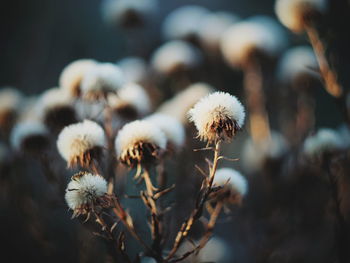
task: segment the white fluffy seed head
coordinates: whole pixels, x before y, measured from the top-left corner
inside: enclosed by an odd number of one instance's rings
[[[220,44],[222,53],[225,59],[231,66],[235,67],[244,65],[250,58],[258,52],[270,57],[275,57],[286,47],[286,37],[280,25],[274,19],[263,16],[256,16],[245,21],[234,24],[223,33]]]
[[[198,33],[200,40],[204,47],[211,51],[218,51],[220,44],[220,40],[224,32],[231,26],[239,21],[239,17],[233,14],[226,12],[217,12],[215,13],[209,13],[204,16],[199,25]]]
[[[94,203],[97,198],[104,196],[107,192],[107,183],[105,179],[101,176],[88,173],[77,176],[73,176],[66,189],[65,199],[70,209],[74,210],[81,209],[85,205],[90,205]]]
[[[309,76],[313,78],[318,77],[316,71],[318,68],[318,63],[315,55],[312,48],[307,46],[301,46],[297,47],[294,47],[285,52],[281,59],[279,63],[278,72],[278,79],[282,82],[289,83],[296,80],[300,77]]]
[[[82,96],[88,98],[99,98],[106,95],[108,93],[115,93],[118,89],[122,87],[125,81],[124,80],[123,74],[119,67],[111,63],[98,63],[94,65],[84,74],[81,85]]]
[[[129,83],[125,85],[119,90],[118,89],[117,95],[112,94],[108,96],[108,103],[110,107],[117,110],[124,107],[129,107],[134,108],[138,116],[144,116],[151,111],[151,102],[148,94],[143,87],[138,84],[134,83]]]
[[[319,129],[315,135],[309,137],[305,140],[303,150],[306,155],[311,157],[315,157],[320,155],[326,152],[328,152],[336,150],[341,149],[344,147],[344,143],[341,137],[337,131],[331,129],[325,128],[321,128],[323,129]]]
[[[222,186],[226,184],[226,183],[234,190],[238,193],[243,196],[247,194],[248,190],[248,183],[245,177],[239,172],[231,168],[221,168],[217,170],[215,175],[214,182],[217,186]]]
[[[89,120],[85,120],[82,122],[72,124],[64,128],[59,135],[57,141],[57,147],[60,154],[68,163],[71,163],[74,158],[81,156],[93,149],[98,147],[102,148],[106,145],[106,140],[104,131],[101,126],[94,122]]]
[[[185,139],[185,131],[183,125],[175,118],[168,115],[159,113],[155,113],[147,117],[146,120],[152,123],[160,128],[164,133],[166,137],[168,142],[170,143],[178,149],[182,147],[184,145]]]
[[[60,77],[59,78],[59,86],[63,89],[67,91],[71,96],[76,97],[80,95],[80,88],[82,79],[86,72],[90,70],[91,67],[97,63],[95,60],[89,59],[81,59],[74,61],[66,66],[61,73]]]
[[[275,5],[275,11],[281,23],[291,30],[295,32],[300,32],[304,30],[305,22],[305,18],[306,18],[314,13],[324,13],[327,9],[327,0],[276,0]]]
[[[178,93],[176,96],[160,105],[160,106],[157,110],[157,112],[165,114],[173,117],[180,121],[183,125],[188,123],[187,118],[187,112],[202,98],[214,91],[213,87],[206,83],[194,83],[189,86],[184,90]]]
[[[116,152],[119,158],[120,158],[123,153],[128,150],[134,148],[135,145],[139,143],[147,143],[155,145],[161,149],[165,149],[166,145],[166,137],[159,127],[150,122],[146,120],[137,120],[124,125],[123,127],[118,133],[115,142],[115,146]]]
[[[272,131],[269,139],[262,141],[258,144],[254,143],[252,139],[249,139],[245,142],[242,153],[242,163],[245,171],[249,173],[256,172],[263,168],[264,163],[266,159],[275,159],[279,158],[284,154],[285,154],[288,149],[288,145],[286,140],[283,135],[275,131]]]
[[[21,93],[17,90],[11,87],[2,87],[0,90],[0,112],[11,111],[17,112],[20,108],[22,101],[22,97]]]
[[[162,26],[162,34],[164,38],[168,40],[173,39],[190,39],[198,37],[198,27],[202,22],[202,20],[206,14],[210,13],[206,8],[199,6],[191,5],[187,5],[189,6],[184,6],[176,9],[169,14],[165,19]]]
[[[223,240],[217,237],[212,237],[208,242],[203,249],[200,250],[197,257],[199,262],[208,262],[227,263],[232,262],[233,257],[232,252],[232,248]]]
[[[195,105],[188,113],[190,121],[194,123],[197,129],[199,137],[203,140],[211,142],[219,138],[224,139],[231,139],[235,134],[243,125],[245,117],[245,110],[241,103],[236,97],[224,92],[215,92],[203,98],[198,102]]]
[[[39,137],[44,139],[46,145],[47,142],[48,144],[48,139],[49,133],[46,127],[40,122],[31,120],[27,120],[27,121],[20,122],[15,125],[11,132],[10,139],[11,144],[12,148],[18,151],[20,151],[27,150],[22,148],[25,147],[24,142],[30,138]],[[37,145],[38,147],[40,146],[41,148],[41,145]],[[37,146],[32,146],[35,147]],[[33,149],[28,149],[31,150]]]
[[[152,15],[156,13],[158,5],[158,1],[156,0],[105,0],[102,2],[102,6],[101,10],[103,18],[105,22],[111,25],[119,25],[123,27],[133,27],[141,25],[145,23],[147,19],[151,19]]]
[[[170,75],[176,72],[185,70],[189,70],[194,68],[200,64],[202,59],[199,50],[190,44],[183,41],[175,40],[166,43],[159,47],[153,54],[151,60],[151,64],[153,69],[157,72],[161,74]]]
[[[144,82],[147,78],[148,72],[147,65],[146,61],[139,57],[127,57],[117,62],[117,64],[123,72],[125,79],[126,82],[137,83],[139,84]]]

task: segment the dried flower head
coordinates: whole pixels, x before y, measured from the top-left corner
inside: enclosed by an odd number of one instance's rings
[[[146,115],[151,109],[151,104],[149,96],[143,87],[135,83],[128,83],[121,88],[116,95],[111,93],[108,97],[108,105],[119,115],[127,119],[135,119],[138,117],[142,117]]]
[[[286,153],[288,149],[288,145],[286,140],[283,135],[275,131],[271,131],[270,137],[269,138],[258,143],[254,143],[253,139],[249,139],[244,143],[242,155],[243,155],[242,162],[245,171],[250,173],[258,171],[262,169],[264,165],[266,160],[270,159],[274,160],[282,157]]]
[[[65,90],[73,97],[79,97],[81,93],[81,84],[83,77],[91,68],[93,66],[97,63],[95,60],[89,59],[80,59],[75,61],[74,61],[66,66],[61,73],[60,77],[59,78],[59,84],[61,88]]]
[[[137,27],[144,25],[149,18],[150,20],[157,10],[158,2],[155,0],[104,0],[102,6],[102,14],[104,19],[108,24],[112,25],[118,25],[122,27],[128,28]]]
[[[214,180],[214,184],[217,186],[225,186],[226,189],[233,193],[230,194],[237,194],[241,196],[245,196],[247,194],[248,190],[248,183],[245,177],[239,172],[231,168],[221,168],[216,171],[216,172]]]
[[[119,67],[111,63],[98,63],[94,65],[84,74],[81,85],[82,97],[91,100],[97,100],[102,98],[106,98],[108,93],[115,93],[118,89],[122,87],[124,83],[124,77],[122,72]]]
[[[148,66],[145,60],[139,57],[127,57],[123,59],[122,59],[117,62],[117,64],[123,72],[125,80],[128,83],[136,83],[140,84],[144,83],[147,79],[148,71]]]
[[[176,96],[160,105],[156,112],[165,114],[173,117],[180,121],[183,125],[188,123],[186,114],[199,100],[214,91],[213,87],[206,83],[202,83],[194,83],[189,86],[184,90],[178,93]]]
[[[226,12],[218,12],[214,13],[209,13],[204,16],[201,20],[198,31],[199,37],[201,42],[204,47],[210,51],[214,51],[215,52],[219,51],[220,45],[220,41],[223,34],[228,28],[239,21],[239,17],[233,14]]]
[[[20,122],[15,125],[11,132],[10,139],[12,148],[18,151],[21,151],[27,153],[31,153],[35,154],[37,153],[41,153],[48,148],[50,142],[49,139],[49,133],[46,127],[40,122],[31,120]]]
[[[155,163],[160,157],[162,150],[164,150],[166,146],[166,138],[163,132],[157,126],[150,122],[145,120],[137,120],[124,125],[123,127],[119,132],[116,138],[115,142],[115,146],[116,152],[118,157],[121,161],[129,166],[133,167],[139,164],[146,164]]]
[[[90,168],[94,165],[94,161],[98,161],[101,159],[103,150],[106,140],[104,130],[96,123],[92,121],[88,120],[84,120],[83,122],[72,124],[64,128],[61,132],[58,137],[57,144],[58,150],[61,156],[67,161],[68,167],[72,167],[78,165],[82,166],[80,167]]]
[[[38,115],[45,124],[49,129],[55,132],[59,132],[62,128],[77,121],[76,112],[73,103],[73,99],[69,93],[65,90],[57,88],[53,88],[46,91],[40,96],[37,106]]]
[[[159,73],[166,75],[171,75],[182,71],[186,71],[194,68],[200,64],[202,59],[199,50],[190,44],[179,40],[175,40],[166,43],[161,46],[154,52],[152,56],[151,63],[152,67]]]
[[[312,136],[310,136],[305,140],[303,149],[305,154],[310,157],[316,157],[321,155],[324,153],[330,152],[341,149],[344,147],[344,141],[336,130],[326,128],[322,128],[317,131],[317,133]]]
[[[156,113],[147,117],[146,120],[152,123],[160,128],[164,133],[167,139],[168,144],[168,148],[173,149],[179,149],[184,145],[185,139],[185,131],[183,125],[175,118],[165,114],[160,113]]]
[[[21,105],[22,100],[22,96],[19,91],[13,88],[7,87],[5,88],[1,88],[0,91],[0,129],[7,130],[11,128],[15,121],[19,112]]]
[[[87,214],[93,210],[100,207],[104,207],[108,206],[108,202],[104,201],[104,197],[107,193],[107,182],[102,176],[89,173],[85,173],[81,172],[73,176],[66,189],[65,199],[70,209],[74,210],[73,217],[78,216],[82,214]]]
[[[221,40],[221,50],[225,59],[230,65],[235,67],[239,66],[243,66],[251,60],[255,55],[262,55],[268,57],[274,57],[280,53],[286,46],[286,39],[282,27],[274,19],[263,16],[256,16],[242,22],[237,23],[228,28],[223,34]]]
[[[292,48],[285,52],[279,63],[278,76],[281,82],[289,83],[293,82],[298,84],[302,79],[306,78],[308,79],[317,77],[319,75],[315,72],[318,68],[318,63],[315,55],[312,48],[307,46],[301,46]]]
[[[327,9],[327,0],[276,0],[275,7],[275,11],[281,23],[291,30],[296,32],[300,32],[304,30],[305,26],[308,26],[313,19],[320,14],[324,13]]]
[[[215,92],[201,99],[189,112],[190,121],[194,122],[198,132],[198,137],[202,140],[210,142],[208,143],[218,140],[226,140],[230,141],[236,133],[243,125],[245,117],[245,112],[243,107],[239,100],[236,97],[224,92]]]
[[[205,15],[210,12],[205,8],[200,6],[191,5],[187,5],[189,6],[184,6],[176,9],[169,14],[165,19],[162,26],[162,33],[164,38],[168,40],[173,39],[181,39],[185,40],[196,41],[198,37],[198,27],[201,23]]]

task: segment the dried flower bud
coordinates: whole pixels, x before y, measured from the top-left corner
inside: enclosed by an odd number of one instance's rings
[[[123,127],[119,132],[116,138],[115,143],[116,152],[118,157],[121,161],[129,166],[133,167],[139,164],[151,164],[156,162],[160,157],[161,151],[165,149],[166,145],[166,138],[163,132],[157,126],[150,122],[145,120],[138,120],[129,123],[123,126]]]
[[[314,18],[316,16],[325,12],[327,8],[327,0],[277,0],[275,4],[275,11],[278,17],[282,24],[283,24],[291,30],[296,32],[300,32],[304,30],[305,26],[309,25],[309,24]]]
[[[189,112],[190,121],[194,122],[198,132],[198,137],[202,140],[207,141],[210,143],[219,140],[225,140],[230,141],[239,129],[240,130],[244,122],[245,116],[245,112],[243,106],[236,97],[224,92],[215,92],[201,99]]]
[[[45,126],[41,123],[36,121],[32,121],[28,120],[29,121],[18,122],[14,127],[11,132],[10,141],[11,141],[11,145],[15,150],[20,151],[27,153],[32,153],[34,154],[41,153],[48,148],[50,142],[49,139],[49,133]]]
[[[201,55],[198,49],[193,46],[192,45],[182,41],[175,40],[166,43],[161,46],[153,53],[151,61],[152,66],[158,73],[166,75],[170,75],[174,74],[178,72],[187,71],[196,67],[201,63]]]
[[[156,113],[144,118],[148,121],[159,127],[164,133],[167,139],[168,144],[167,148],[174,149],[180,149],[184,145],[185,139],[185,131],[183,125],[176,119],[168,115],[163,114],[159,113]]]
[[[65,90],[73,97],[79,97],[81,93],[81,84],[83,77],[91,68],[93,66],[97,63],[95,60],[89,59],[80,59],[75,61],[74,61],[66,66],[61,73],[60,77],[59,78],[59,84],[61,88]]]
[[[124,79],[122,71],[115,65],[111,63],[99,63],[94,65],[84,74],[81,85],[82,97],[91,100],[98,100],[102,98],[106,98],[108,93],[115,93],[118,89],[122,87],[124,83]]]
[[[246,195],[248,191],[248,183],[245,177],[239,172],[231,168],[221,168],[216,171],[216,173],[214,179],[214,184],[217,186],[222,186],[224,187],[223,191],[227,193],[226,194],[228,198],[227,200],[237,200],[237,193],[239,199]]]
[[[108,207],[109,205],[107,200],[104,200],[104,198],[107,193],[107,182],[102,176],[89,173],[82,173],[82,172],[73,176],[66,189],[65,199],[70,209],[74,210],[73,217],[78,216],[82,214],[86,214],[100,207]]]
[[[104,130],[96,123],[92,121],[88,120],[84,120],[83,122],[72,124],[64,128],[61,132],[58,137],[57,144],[58,150],[61,156],[67,161],[68,167],[72,167],[78,165],[87,168],[91,168],[95,161],[99,161],[102,156],[103,149],[105,146],[106,140]]]

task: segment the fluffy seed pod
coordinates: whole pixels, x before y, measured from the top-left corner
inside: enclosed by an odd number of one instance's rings
[[[79,165],[85,168],[94,168],[94,161],[99,162],[102,156],[103,148],[105,147],[106,141],[104,130],[96,123],[92,121],[88,120],[84,120],[83,122],[72,124],[64,128],[58,136],[57,145],[58,150],[61,156],[67,161],[68,167],[71,167]]]
[[[77,115],[73,103],[73,99],[67,91],[62,89],[57,88],[53,88],[44,92],[39,99],[37,106],[38,115],[45,124],[49,129],[55,132],[59,132],[64,127],[77,121]]]
[[[231,168],[221,168],[217,170],[215,175],[214,182],[217,186],[224,186],[226,183],[229,188],[230,188],[237,193],[242,196],[246,195],[248,191],[248,183],[245,177],[239,172]]]
[[[201,23],[205,15],[209,13],[207,9],[200,6],[191,5],[187,6],[184,6],[174,10],[166,17],[163,23],[162,28],[162,32],[164,39],[170,40],[171,39],[180,39],[184,40],[197,41],[198,37],[198,27]]]
[[[106,98],[108,93],[115,93],[118,89],[122,87],[124,83],[124,78],[121,70],[115,65],[111,63],[98,63],[93,66],[84,74],[81,85],[82,97],[91,100],[98,100],[102,98]]]
[[[160,106],[157,110],[157,112],[165,114],[173,117],[180,121],[183,125],[188,123],[186,115],[189,110],[202,98],[214,91],[213,87],[206,83],[194,83],[189,86],[184,90],[178,93],[176,96],[160,105]]]
[[[278,78],[281,82],[288,83],[302,84],[303,80],[313,79],[319,76],[316,72],[318,68],[318,63],[315,55],[312,48],[307,46],[300,46],[289,49],[287,52],[286,51],[280,61],[278,69]]]
[[[171,41],[166,43],[161,46],[153,53],[151,61],[152,66],[155,71],[161,74],[168,75],[172,75],[178,72],[187,71],[192,69],[198,66],[201,62],[201,55],[198,49],[193,46],[192,45],[182,41]]]
[[[59,86],[63,89],[67,91],[72,97],[79,97],[81,93],[81,84],[83,77],[91,68],[93,66],[97,63],[95,60],[89,59],[80,59],[75,61],[74,61],[66,66],[61,73],[60,77],[59,78]]]
[[[295,32],[299,32],[303,31],[305,27],[312,23],[313,19],[320,14],[325,13],[327,9],[327,0],[276,0],[275,7],[275,11],[281,23],[291,30]]]
[[[0,91],[0,129],[6,131],[8,131],[13,125],[18,115],[20,108],[22,100],[22,96],[16,89],[8,87],[9,88],[1,88]]]
[[[147,20],[152,18],[152,15],[156,14],[158,3],[156,0],[141,0],[143,1],[135,0],[105,0],[102,4],[102,14],[105,22],[111,25],[116,25],[127,28],[132,28],[141,26],[145,24]]]
[[[128,83],[136,83],[141,84],[145,82],[147,80],[148,70],[146,61],[141,58],[137,57],[127,57],[117,62],[117,64],[122,71],[124,75],[125,81]]]
[[[331,129],[323,128],[319,129],[315,135],[309,137],[305,140],[303,150],[306,155],[310,157],[316,157],[321,155],[324,153],[335,151],[343,148],[344,147],[344,143],[341,137],[337,131]]]
[[[199,138],[204,141],[208,141],[210,143],[219,140],[223,140],[230,141],[236,133],[243,125],[245,117],[245,113],[244,108],[240,102],[236,97],[224,92],[215,92],[201,99],[189,112],[190,121],[194,123],[197,129]]]
[[[73,210],[73,218],[82,214],[87,214],[93,209],[95,210],[101,207],[109,207],[108,201],[105,197],[107,193],[107,182],[102,176],[89,173],[85,173],[81,172],[73,176],[66,189],[65,199],[69,208]]]
[[[239,17],[233,14],[226,12],[218,12],[214,13],[209,13],[204,16],[199,25],[199,32],[198,32],[200,40],[204,48],[208,49],[207,50],[216,52],[219,51],[220,45],[220,41],[223,34],[228,28],[239,21]]]
[[[160,128],[164,133],[167,139],[168,144],[167,148],[170,149],[176,149],[174,150],[180,149],[184,145],[185,139],[185,131],[183,125],[176,119],[170,116],[163,114],[159,113],[155,113],[147,117],[146,120],[152,123]]]
[[[166,137],[162,131],[157,126],[150,122],[145,120],[137,120],[124,125],[117,135],[115,142],[115,147],[118,158],[124,163],[131,167],[134,167],[139,164],[146,165],[154,163],[160,158],[161,152],[165,149],[167,141],[166,142]]]
[[[121,88],[118,92],[117,95],[111,94],[108,97],[108,104],[118,115],[123,117],[127,119],[136,119],[137,117],[141,117],[145,116],[149,112],[151,108],[151,104],[150,99],[147,93],[140,85],[133,83],[128,83]]]
[[[41,153],[48,148],[50,143],[49,138],[49,133],[46,127],[42,123],[35,121],[31,121],[29,120],[27,121],[20,122],[15,125],[11,132],[10,139],[12,148],[19,152],[29,153],[32,154],[36,154]]]
[[[286,40],[284,32],[280,25],[278,25],[276,21],[271,18],[263,16],[256,16],[258,17],[253,17],[245,21],[237,23],[230,27],[223,33],[220,44],[222,53],[226,61],[233,67],[239,67],[243,66],[251,60],[255,55],[262,55],[266,57],[275,57],[286,47]]]
[[[279,132],[271,131],[270,138],[259,143],[254,143],[253,139],[248,139],[245,143],[243,147],[242,156],[242,163],[245,171],[249,173],[257,172],[263,168],[266,161],[270,159],[274,160],[282,157],[286,153],[288,149],[288,145],[286,140]]]

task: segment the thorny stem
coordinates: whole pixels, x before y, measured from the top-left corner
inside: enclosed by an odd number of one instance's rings
[[[174,244],[166,259],[167,262],[175,255],[183,241],[187,236],[193,225],[195,221],[199,219],[202,213],[204,205],[208,198],[212,190],[212,186],[220,157],[221,139],[215,142],[214,156],[212,166],[209,166],[210,170],[209,178],[207,179],[203,195],[199,195],[197,201],[196,207],[193,211],[190,216],[182,226],[175,239]]]

